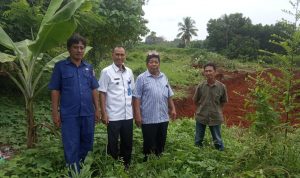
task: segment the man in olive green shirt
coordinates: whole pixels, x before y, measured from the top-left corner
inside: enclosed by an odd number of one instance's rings
[[[226,86],[220,82],[215,79],[216,73],[216,65],[213,63],[208,63],[203,67],[204,71],[204,75],[207,80],[199,84],[196,90],[193,98],[194,102],[197,107],[195,117],[196,123],[195,146],[203,146],[203,138],[204,140],[206,126],[208,125],[213,139],[214,144],[216,149],[223,151],[224,150],[224,146],[221,135],[221,125],[224,119],[223,118],[222,110],[223,106],[227,101],[227,95]]]

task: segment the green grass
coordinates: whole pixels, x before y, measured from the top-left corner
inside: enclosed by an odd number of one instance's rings
[[[257,137],[251,133],[251,130],[234,127],[230,128],[223,126],[222,130],[225,147],[225,151],[221,152],[214,149],[209,131],[207,129],[205,144],[203,148],[194,147],[194,130],[195,120],[184,118],[170,123],[168,130],[167,141],[164,154],[159,158],[151,156],[148,162],[143,163],[142,144],[142,134],[140,128],[134,127],[134,142],[132,158],[132,164],[129,170],[125,172],[121,162],[114,160],[106,154],[106,148],[107,140],[106,127],[102,124],[96,125],[95,136],[94,151],[88,156],[81,174],[79,177],[85,177],[90,174],[93,177],[273,177],[300,176],[300,170],[299,166],[300,162],[299,154],[300,148],[300,134],[299,129],[289,135],[289,139],[284,140],[280,133],[278,134],[279,142],[271,143],[263,137]],[[0,177],[10,176],[19,177],[62,177],[67,175],[67,169],[64,168],[64,162],[62,146],[60,135],[56,135],[46,130],[40,130],[40,142],[35,149],[27,150],[23,149],[10,160],[0,164],[1,171]],[[24,135],[17,133],[11,133],[15,137],[24,137]],[[21,127],[19,129],[25,129]]]

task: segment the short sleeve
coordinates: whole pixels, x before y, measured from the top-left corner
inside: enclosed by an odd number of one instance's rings
[[[200,85],[201,87],[200,83],[196,88],[193,98],[193,100],[195,103],[199,101],[201,96],[200,89]]]
[[[61,73],[60,68],[58,64],[55,64],[51,77],[50,83],[48,84],[48,88],[51,90],[61,90]]]
[[[131,81],[131,86],[130,86],[132,89],[133,91],[135,88],[134,76],[131,70],[130,75],[130,76],[132,83]]]
[[[223,93],[220,99],[221,104],[222,103],[224,103],[228,102],[228,100],[227,89],[225,85],[223,85]]]
[[[99,84],[96,78],[95,79],[95,74],[92,66],[90,71],[91,71],[92,80],[91,78],[92,82],[92,89],[97,89],[99,86]]]
[[[98,83],[99,85],[98,91],[105,92],[107,92],[108,87],[110,78],[109,77],[107,71],[108,70],[102,70],[100,76]]]
[[[168,90],[168,97],[170,97],[174,95],[174,93],[170,85],[167,77],[165,76],[164,76],[167,83],[168,88],[167,86]]]
[[[133,91],[133,97],[138,98],[140,99],[142,95],[143,83],[143,78],[140,76],[139,76],[136,81],[134,90]]]

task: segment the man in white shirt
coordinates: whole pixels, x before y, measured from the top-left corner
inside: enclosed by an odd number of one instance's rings
[[[124,66],[124,62],[126,58],[125,48],[119,46],[115,47],[112,54],[113,64],[103,69],[100,76],[99,83],[100,87],[97,89],[100,93],[100,103],[102,118],[102,122],[107,125],[108,141],[108,153],[115,159],[121,158],[124,162],[125,167],[128,168],[131,158],[132,147],[133,133],[133,125],[132,102],[132,91],[134,88],[134,77],[131,69]],[[118,142],[120,136],[120,147]]]

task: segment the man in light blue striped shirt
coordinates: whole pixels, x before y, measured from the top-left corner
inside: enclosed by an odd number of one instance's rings
[[[145,156],[143,161],[147,161],[147,157],[150,153],[154,153],[158,156],[160,156],[164,150],[166,140],[169,118],[168,109],[172,119],[176,119],[176,112],[174,104],[172,97],[174,94],[168,82],[166,75],[160,71],[160,57],[157,52],[153,51],[148,54],[146,58],[146,64],[148,70],[138,76],[136,82],[136,86],[133,95],[134,99],[133,100],[134,114],[135,122],[138,127],[142,126],[143,140],[143,152]]]

